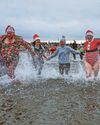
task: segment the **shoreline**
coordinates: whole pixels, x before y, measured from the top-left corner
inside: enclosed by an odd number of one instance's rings
[[[0,125],[99,125],[100,121],[100,84],[98,83],[93,84],[93,83],[86,85],[82,84],[82,86],[80,83],[76,84],[70,83],[69,85],[67,81],[61,80],[50,79],[45,81],[40,81],[36,84],[37,83],[29,84],[12,84],[8,86],[1,86],[0,89],[0,113],[1,111],[0,118]]]

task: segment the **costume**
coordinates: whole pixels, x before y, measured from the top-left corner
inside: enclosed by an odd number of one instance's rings
[[[100,40],[94,39],[93,38],[91,42],[90,43],[87,39],[86,42],[84,44],[84,48],[85,52],[86,62],[87,62],[92,66],[94,66],[95,62],[99,61],[98,60],[99,52],[97,48],[100,43]],[[87,35],[89,35],[89,32],[88,30]],[[90,33],[92,36],[93,34],[90,32]]]
[[[99,71],[99,49],[98,48],[100,47],[98,47],[100,44],[100,40],[98,39],[94,39],[93,36],[93,31],[89,30],[87,30],[86,33],[86,42],[84,44],[85,57],[86,59],[85,64],[85,68],[86,76],[87,78],[91,78],[92,74],[94,76],[94,80],[97,76]]]
[[[41,44],[39,36],[40,35],[34,34],[33,39],[34,40],[32,44],[32,48],[36,55],[36,57],[33,57],[33,62],[35,66],[35,67],[38,71],[38,75],[40,75],[42,71],[44,63],[44,58],[46,58],[46,56],[44,54],[45,49],[44,48]],[[36,45],[38,42],[38,46]]]
[[[33,53],[31,46],[20,37],[15,35],[13,37],[10,41],[7,36],[8,35],[2,35],[2,37],[0,39],[0,50],[1,56],[3,59],[4,63],[5,63],[8,76],[13,79],[14,78],[15,78],[14,72],[16,67],[18,63],[19,58],[19,54],[21,46],[25,46],[23,47],[27,49],[32,53],[30,54],[34,55],[34,51]],[[13,27],[10,26],[6,28],[6,33],[9,32],[13,33],[12,32],[14,31],[15,32],[13,28]]]

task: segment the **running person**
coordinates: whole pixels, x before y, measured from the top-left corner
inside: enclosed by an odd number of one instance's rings
[[[94,78],[97,77],[99,70],[99,66],[100,62],[98,57],[99,57],[98,45],[100,44],[100,40],[94,39],[93,36],[93,31],[89,30],[86,31],[86,37],[85,35],[86,39],[86,42],[84,43],[85,57],[86,58],[85,63],[85,68],[86,76],[87,78],[92,76],[92,73],[94,73]]]
[[[75,51],[75,50],[68,46],[66,46],[66,41],[63,37],[60,41],[60,45],[57,49],[55,53],[49,57],[48,56],[48,60],[49,60],[58,55],[59,70],[59,72],[62,76],[63,75],[65,71],[65,74],[69,74],[68,73],[70,69],[70,57],[69,59],[70,53],[79,54],[79,52]]]
[[[36,74],[40,75],[42,71],[44,63],[44,58],[47,59],[44,53],[45,51],[44,47],[41,45],[41,42],[39,36],[36,34],[34,34],[33,38],[34,42],[33,40],[32,45],[33,50],[35,53],[36,54],[34,58],[33,56],[33,62],[35,66],[38,71],[38,73]]]
[[[5,35],[2,35],[1,39],[0,37],[0,50],[1,56],[3,60],[4,61],[8,76],[12,79],[15,79],[15,69],[18,63],[19,58],[19,54],[21,46],[24,46],[24,48],[29,50],[32,56],[35,54],[32,50],[31,46],[20,37],[16,35],[15,36],[15,31],[13,27],[9,25],[9,27],[8,25],[5,31]]]

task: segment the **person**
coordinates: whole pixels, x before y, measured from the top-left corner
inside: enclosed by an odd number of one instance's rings
[[[5,64],[1,55],[0,53],[0,77],[1,77],[6,74]]]
[[[62,76],[65,72],[65,74],[69,74],[68,73],[70,69],[70,58],[69,57],[70,53],[79,54],[79,52],[75,51],[75,50],[68,46],[66,46],[66,41],[63,37],[60,41],[60,45],[57,49],[54,54],[53,54],[49,57],[48,58],[49,61],[51,59],[58,55],[59,68],[59,72]]]
[[[85,67],[86,77],[89,78],[93,75],[92,74],[93,72],[94,79],[98,76],[99,68],[100,61],[99,60],[99,53],[98,49],[97,49],[100,44],[100,40],[94,39],[94,36],[93,31],[89,30],[86,31],[86,37],[85,35],[86,40],[84,44],[85,58],[86,58],[85,63]]]
[[[14,80],[15,78],[15,70],[19,60],[19,56],[20,48],[21,45],[24,46],[25,49],[28,49],[32,56],[36,55],[35,54],[30,45],[26,42],[19,36],[15,35],[15,29],[11,26],[9,24],[5,30],[5,34],[1,36],[3,37],[0,38],[0,48],[1,48],[0,50],[1,56],[5,64],[6,70],[7,73],[10,78]]]
[[[41,44],[40,38],[38,34],[34,34],[33,37],[32,48],[36,55],[35,54],[35,59],[33,56],[33,62],[35,66],[35,67],[38,71],[38,73],[36,74],[41,75],[42,70],[43,68],[44,62],[44,58],[47,59],[47,56],[46,58],[44,51],[45,53],[45,50],[43,46]]]
[[[2,69],[4,65],[4,62],[1,55],[1,48],[2,46],[0,44],[0,76],[4,75],[3,74],[3,70]],[[0,38],[1,40],[1,35]]]
[[[52,44],[49,50],[52,55],[56,50],[56,46]]]
[[[83,60],[84,52],[83,45],[78,45],[78,49],[80,53],[80,59]]]
[[[72,44],[72,48],[75,50],[77,50],[78,45],[77,44],[75,40],[74,41]],[[73,57],[75,61],[76,59],[76,54],[73,53]]]

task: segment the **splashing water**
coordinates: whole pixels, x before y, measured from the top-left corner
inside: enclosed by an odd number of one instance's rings
[[[24,84],[26,85],[20,84],[16,84],[5,87],[6,86],[1,86],[1,80],[3,85],[8,85],[5,83],[10,82],[10,80],[7,75],[2,76],[0,79],[0,111],[1,115],[0,119],[1,123],[8,124],[16,124],[14,123],[21,125],[23,120],[23,124],[48,125],[77,125],[81,124],[88,125],[99,125],[100,123],[100,84],[93,85],[89,84],[85,86],[81,84],[77,86],[78,81],[79,81],[85,78],[83,66],[83,62],[80,61],[79,62],[77,58],[76,61],[71,61],[71,68],[68,76],[64,75],[64,76],[59,75],[58,68],[57,58],[55,58],[49,61],[45,62],[43,70],[41,76],[41,78],[39,79],[37,75],[37,72],[32,64],[32,59],[29,53],[25,52],[21,52],[19,61],[18,65],[16,69],[16,78],[20,79],[22,82],[31,83],[33,80],[32,84]],[[68,80],[74,80],[73,84],[69,84],[68,82],[65,82],[64,79],[67,81]],[[6,114],[6,119],[8,120],[5,120],[5,115],[3,114]],[[38,80],[35,83],[34,80]],[[40,80],[40,84],[38,84],[39,82],[38,81]]]
[[[39,79],[46,79],[44,80],[49,79],[59,79],[57,78],[62,79],[62,78],[64,79],[77,81],[78,80],[85,80],[85,73],[83,68],[83,64],[84,65],[82,61],[80,61],[79,56],[78,54],[76,61],[71,61],[71,68],[69,74],[70,75],[65,75],[61,76],[59,73],[58,68],[57,58],[55,58],[49,61],[45,61],[45,62],[41,76],[39,76],[38,77],[37,72],[33,64],[32,63],[32,58],[30,54],[26,51],[23,52],[20,52],[20,56],[18,65],[15,71],[16,79],[18,79],[23,83],[30,83],[35,80],[36,82]],[[10,83],[11,81],[8,77],[7,75],[0,77],[0,84]],[[100,72],[99,75],[100,77]]]
[[[32,63],[32,59],[31,55],[27,52],[21,52],[20,55],[20,57],[18,65],[15,72],[16,76],[16,78],[20,79],[22,81],[32,80],[32,79],[36,78],[35,68],[34,67]]]

